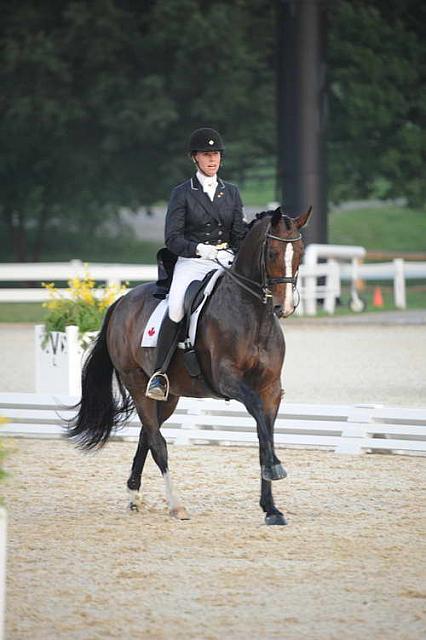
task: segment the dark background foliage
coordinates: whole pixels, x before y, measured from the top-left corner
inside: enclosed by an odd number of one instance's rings
[[[263,0],[98,0],[86,1],[22,0],[17,4],[0,1],[1,93],[0,103],[0,250],[11,246],[16,260],[42,259],[54,230],[71,231],[94,237],[105,221],[115,217],[120,206],[134,208],[166,200],[171,188],[192,170],[185,152],[189,133],[197,126],[210,125],[221,130],[228,146],[224,169],[227,178],[239,182],[267,163],[273,175],[276,151],[276,2]],[[421,30],[426,18],[423,2],[376,1],[329,1],[328,43],[329,124],[328,133],[329,194],[332,201],[369,197],[405,197],[410,204],[425,206],[425,185],[422,174],[425,134],[421,127],[426,103],[424,93],[425,43]]]

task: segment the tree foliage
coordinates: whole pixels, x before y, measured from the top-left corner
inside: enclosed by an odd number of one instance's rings
[[[209,125],[218,127],[243,156],[246,167],[258,154],[270,153],[274,146],[274,124],[269,115],[273,104],[272,71],[268,66],[264,51],[273,44],[264,17],[257,22],[256,33],[259,39],[266,34],[261,47],[252,47],[253,25],[251,18],[265,8],[259,0],[238,0],[232,3],[195,0],[83,1],[23,0],[15,6],[3,2],[0,36],[2,59],[0,79],[5,90],[0,106],[0,142],[3,152],[0,158],[1,214],[10,234],[17,260],[40,257],[49,226],[61,225],[91,233],[120,206],[134,207],[167,198],[170,187],[188,171],[188,162],[184,154],[189,133],[197,126]]]
[[[424,78],[426,52],[425,41],[420,29],[426,17],[424,8],[418,3],[377,0],[353,3],[345,0],[337,4],[330,18],[329,41],[329,66],[330,80],[329,172],[331,180],[331,198],[335,200],[376,195],[387,197],[405,196],[412,205],[425,206],[426,186],[421,177],[425,161],[426,135],[423,125],[426,113],[426,102]]]
[[[275,3],[265,0],[131,0],[21,0],[18,4],[0,0],[1,97],[0,102],[0,216],[3,243],[13,244],[16,260],[39,259],[52,229],[77,230],[94,237],[96,230],[122,206],[133,208],[167,198],[171,186],[184,178],[191,166],[184,154],[189,133],[197,126],[210,125],[222,131],[227,145],[225,176],[238,180],[262,158],[275,154]],[[425,44],[422,32],[426,12],[416,0],[361,0],[355,4],[346,0],[330,0],[329,53],[330,95],[329,170],[332,200],[374,195],[380,182],[383,196],[407,196],[411,203],[425,204],[425,187],[420,178],[425,142],[420,126],[425,114],[424,81]]]

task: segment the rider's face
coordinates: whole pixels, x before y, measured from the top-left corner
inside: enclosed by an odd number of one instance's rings
[[[200,152],[202,151],[194,153],[194,158],[197,164],[200,171],[206,176],[211,177],[215,175],[219,169],[221,161],[221,155],[219,151],[212,151]]]

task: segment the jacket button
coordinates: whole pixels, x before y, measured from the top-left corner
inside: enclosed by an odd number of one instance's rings
[[[218,231],[218,235],[221,236],[222,235],[222,231]]]

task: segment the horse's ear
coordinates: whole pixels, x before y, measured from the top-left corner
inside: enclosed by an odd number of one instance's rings
[[[312,207],[311,205],[306,213],[302,214],[293,220],[295,221],[296,227],[300,229],[306,226],[307,226],[308,223],[310,219],[312,212]]]
[[[271,222],[272,226],[275,226],[281,220],[282,216],[282,214],[281,207],[277,207],[279,208],[275,209],[271,218]]]

